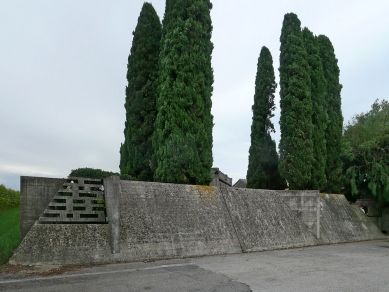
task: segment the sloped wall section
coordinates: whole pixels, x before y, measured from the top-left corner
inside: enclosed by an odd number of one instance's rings
[[[16,264],[83,264],[170,258],[247,252],[312,245],[376,239],[380,239],[384,236],[372,222],[359,210],[349,205],[343,195],[322,195],[315,191],[280,191],[258,190],[228,187],[224,188],[129,181],[120,181],[118,177],[111,177],[104,180],[105,198],[108,224],[41,224],[35,223],[16,251],[10,262]],[[39,194],[28,194],[33,188],[20,192],[39,201]],[[28,202],[22,198],[21,202]]]

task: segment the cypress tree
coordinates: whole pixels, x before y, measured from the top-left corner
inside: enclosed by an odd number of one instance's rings
[[[153,181],[153,173],[150,166],[150,162],[152,153],[152,137],[156,115],[157,75],[159,48],[162,28],[158,15],[151,4],[145,2],[142,8],[133,36],[131,51],[128,58],[127,75],[128,85],[126,88],[126,99],[125,103],[126,115],[126,119],[124,133],[125,138],[123,143],[120,148],[120,171],[122,176],[138,180],[149,181]]]
[[[312,106],[310,90],[311,83],[309,75],[309,67],[307,61],[307,54],[304,46],[299,19],[296,14],[290,13],[285,15],[280,38],[281,43],[280,52],[280,105],[281,111],[280,122],[281,136],[279,148],[280,154],[279,170],[281,177],[287,181],[290,189],[306,189],[310,188],[313,157],[313,153],[312,132],[313,128],[312,121]]]
[[[326,148],[325,130],[326,130],[328,121],[327,110],[325,99],[326,82],[324,76],[317,40],[313,34],[308,28],[304,28],[302,32],[305,48],[307,52],[307,61],[310,68],[311,90],[311,95],[313,112],[312,116],[313,130],[312,138],[313,144],[313,155],[314,159],[312,163],[311,182],[311,188],[314,189],[324,190],[326,187],[326,173],[325,175],[326,157],[327,153]]]
[[[278,171],[278,156],[275,142],[271,137],[271,132],[275,132],[273,124],[270,119],[274,116],[273,112],[275,108],[274,97],[277,85],[275,79],[272,56],[268,48],[264,46],[261,50],[258,60],[255,87],[254,104],[252,107],[253,114],[251,130],[251,145],[249,151],[249,162],[247,174],[247,187],[259,189],[278,189],[283,187]]]
[[[343,118],[341,108],[341,92],[342,86],[339,82],[339,75],[340,71],[338,66],[337,61],[332,44],[328,37],[320,34],[317,38],[324,72],[324,76],[326,80],[326,100],[328,116],[328,125],[325,133],[327,154],[326,170],[325,168],[327,181],[326,192],[331,193],[340,193],[342,182],[342,163],[340,155],[341,151],[342,128],[343,124]]]
[[[213,79],[213,72],[211,66],[211,57],[213,46],[211,40],[212,27],[210,13],[213,4],[208,0],[198,0],[176,1],[172,0],[167,13],[168,19],[164,28],[164,35],[161,44],[159,75],[159,86],[157,104],[158,111],[153,139],[155,171],[155,180],[165,182],[199,184],[207,185],[211,182],[212,152],[212,136],[213,118],[211,114],[211,99]]]

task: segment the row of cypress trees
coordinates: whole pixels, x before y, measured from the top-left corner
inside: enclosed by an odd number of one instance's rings
[[[213,45],[211,41],[212,26],[210,12],[212,5],[209,0],[189,0],[185,1],[167,0],[162,25],[151,3],[144,3],[135,29],[128,65],[125,110],[126,108],[126,119],[124,133],[125,139],[120,148],[120,170],[122,178],[129,178],[137,180],[208,185],[211,181],[212,153],[212,138],[213,118],[211,114],[213,74],[211,60]]]
[[[276,152],[275,142],[271,139],[270,134],[275,129],[269,118],[273,117],[274,103],[274,95],[276,87],[271,54],[267,48],[263,47],[259,56],[253,110],[253,118],[251,138],[251,146],[249,152],[249,165],[247,173],[247,187],[258,188],[281,189],[288,185],[290,189],[314,189],[334,193],[340,193],[342,164],[340,157],[343,117],[341,111],[341,99],[340,92],[342,87],[339,82],[339,70],[333,47],[329,39],[323,35],[316,36],[307,28],[301,29],[301,24],[297,16],[292,13],[287,13],[284,18],[280,40],[280,106],[281,110],[280,123],[281,136],[279,148],[279,158]]]

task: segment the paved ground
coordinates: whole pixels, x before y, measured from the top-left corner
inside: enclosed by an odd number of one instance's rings
[[[34,275],[12,274],[14,275],[0,274],[0,291],[113,291],[237,291],[311,291],[389,291],[389,239],[387,240],[312,247],[264,252],[175,260],[140,263],[118,264],[85,268],[59,275],[44,277]]]

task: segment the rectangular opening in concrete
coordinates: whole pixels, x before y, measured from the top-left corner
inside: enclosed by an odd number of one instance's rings
[[[61,196],[72,196],[72,192],[66,192],[60,191],[57,193]]]
[[[94,180],[84,180],[84,184],[102,184],[102,180],[101,179],[98,179]]]
[[[66,199],[53,199],[53,201],[51,202],[56,203],[66,203]]]
[[[91,193],[79,193],[79,197],[95,197],[98,195]]]
[[[100,187],[90,187],[91,191],[100,191]]]
[[[51,210],[66,210],[66,206],[49,206],[48,209]]]
[[[85,187],[83,186],[79,186],[79,190],[85,190]]]
[[[105,209],[105,207],[94,207],[93,206],[92,211],[104,211]]]
[[[49,213],[46,213],[42,214],[42,217],[51,218],[55,218],[60,217],[60,214]]]
[[[84,204],[85,202],[85,200],[75,200],[74,198],[73,203],[76,204]]]
[[[98,214],[80,214],[80,218],[98,218]]]
[[[84,207],[73,207],[73,210],[77,211],[77,210],[81,211],[85,211],[87,209]]]
[[[104,200],[92,200],[92,203],[95,204],[104,204],[105,203]]]
[[[73,214],[67,214],[67,218],[73,218]]]
[[[74,179],[67,179],[67,183],[78,183],[78,180]]]

